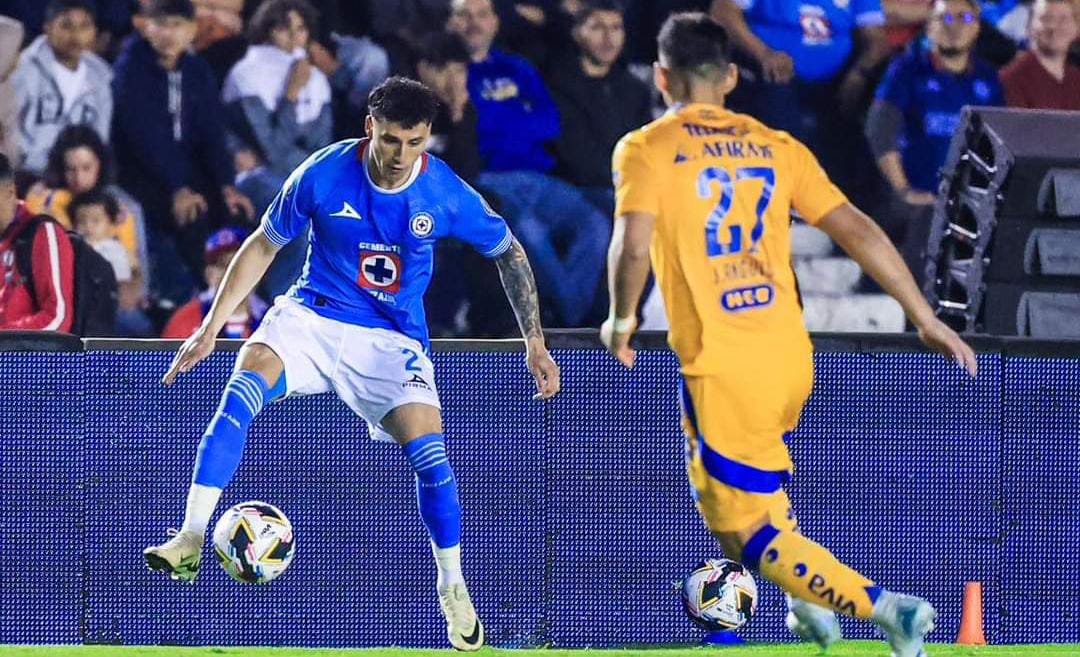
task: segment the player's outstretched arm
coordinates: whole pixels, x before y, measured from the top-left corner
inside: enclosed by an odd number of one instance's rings
[[[626,367],[633,367],[637,353],[629,347],[629,341],[636,326],[636,311],[650,271],[649,250],[655,219],[652,214],[640,212],[630,212],[616,218],[608,254],[609,292],[611,307],[609,317],[602,326],[600,332],[601,341],[611,354]]]
[[[163,379],[165,385],[172,384],[178,374],[187,372],[212,352],[216,338],[227,320],[257,284],[271,263],[279,247],[267,240],[262,231],[257,229],[244,243],[230,264],[208,313],[199,329],[183,343]]]
[[[537,290],[532,270],[523,247],[515,238],[507,251],[495,259],[506,295],[512,307],[526,344],[528,367],[535,379],[538,392],[533,399],[546,399],[555,395],[560,389],[560,371],[547,350],[541,325]]]
[[[828,213],[818,222],[817,227],[823,230],[846,252],[888,293],[900,303],[909,319],[917,329],[921,340],[929,347],[953,359],[974,377],[977,369],[974,352],[956,333],[937,318],[924,298],[902,258],[885,234],[876,223],[850,203],[845,203]]]

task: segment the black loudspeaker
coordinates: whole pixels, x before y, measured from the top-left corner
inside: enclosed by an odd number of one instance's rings
[[[942,319],[959,331],[1046,337],[1080,337],[1080,112],[1037,111],[973,107],[965,108],[944,167],[927,246],[924,293]]]

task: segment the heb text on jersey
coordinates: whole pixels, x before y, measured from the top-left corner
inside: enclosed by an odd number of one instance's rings
[[[721,305],[726,312],[738,312],[751,309],[764,307],[771,304],[775,296],[775,287],[769,283],[728,290],[721,294]]]

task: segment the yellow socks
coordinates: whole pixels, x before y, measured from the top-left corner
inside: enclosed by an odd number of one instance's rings
[[[743,560],[746,565],[759,571],[764,577],[778,585],[793,596],[847,615],[859,618],[870,618],[874,603],[881,591],[873,582],[839,561],[824,547],[799,534],[789,531],[781,531],[771,525],[765,525],[743,546]]]

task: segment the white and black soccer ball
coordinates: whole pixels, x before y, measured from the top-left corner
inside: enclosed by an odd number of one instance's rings
[[[222,515],[215,526],[213,537],[215,552],[222,566],[231,577],[239,582],[264,584],[280,576],[290,564],[295,552],[295,537],[291,523],[281,510],[270,504],[259,501],[248,501],[233,506]]]
[[[681,584],[681,595],[686,613],[694,623],[710,631],[733,630],[744,626],[756,612],[758,597],[756,583],[750,572],[741,564],[730,559],[707,559],[696,566]]]

